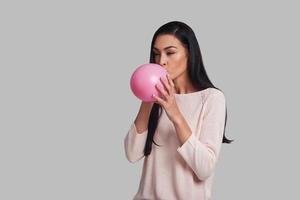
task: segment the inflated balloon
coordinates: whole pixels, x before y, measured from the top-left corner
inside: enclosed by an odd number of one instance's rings
[[[138,67],[133,73],[130,80],[130,85],[131,89],[135,96],[142,100],[142,101],[149,102],[154,102],[155,100],[152,96],[154,93],[156,96],[160,96],[159,92],[154,85],[159,84],[159,87],[163,88],[163,86],[160,81],[160,77],[166,77],[167,73],[167,70],[161,66],[157,64],[151,63],[147,64],[144,64]]]

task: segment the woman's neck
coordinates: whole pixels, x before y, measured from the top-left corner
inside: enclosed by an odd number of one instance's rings
[[[187,73],[184,73],[175,79],[173,81],[175,85],[175,89],[177,94],[184,94],[194,92],[198,90],[192,85],[192,84],[188,77]]]

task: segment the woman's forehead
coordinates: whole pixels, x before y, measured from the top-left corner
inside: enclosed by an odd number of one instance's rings
[[[162,35],[157,37],[154,43],[154,47],[152,48],[159,50],[163,50],[173,48],[181,48],[182,46],[180,42],[175,36],[171,35]]]

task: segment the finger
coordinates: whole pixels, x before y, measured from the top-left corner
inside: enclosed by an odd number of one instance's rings
[[[167,74],[167,79],[170,85],[173,87],[175,86],[172,79],[171,78],[169,74]]]
[[[160,93],[166,98],[166,96],[169,94],[164,90],[166,89],[161,88],[157,83],[155,86]]]
[[[169,74],[167,74],[167,78],[170,86],[171,86],[171,87],[174,92],[175,85]]]
[[[158,96],[157,97],[154,93],[152,96],[160,105],[164,105],[164,100]]]
[[[170,86],[168,81],[167,78],[165,78],[161,77],[160,80],[162,83],[162,84],[167,92],[169,93],[167,94],[171,94],[171,86]]]

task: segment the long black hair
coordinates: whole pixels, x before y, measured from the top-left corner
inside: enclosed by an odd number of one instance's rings
[[[155,40],[158,36],[166,34],[175,36],[185,47],[188,51],[188,75],[194,87],[199,91],[209,88],[213,88],[217,89],[221,91],[220,89],[215,87],[210,80],[207,75],[202,59],[202,57],[199,45],[195,35],[192,29],[186,24],[182,22],[176,21],[172,21],[163,25],[154,33],[151,44],[150,55],[150,64],[155,62],[153,49]],[[158,122],[162,109],[158,103],[154,103],[151,110],[149,119],[148,124],[148,131],[147,138],[144,150],[144,155],[147,156],[151,153],[152,147],[152,143],[157,145],[153,139]],[[227,106],[226,109],[225,121],[223,137],[222,143],[230,143],[234,140],[227,139],[225,135],[225,131],[227,119]]]

